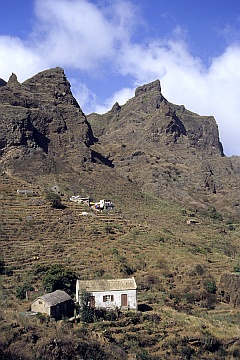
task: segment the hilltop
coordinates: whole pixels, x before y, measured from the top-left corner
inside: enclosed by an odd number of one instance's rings
[[[134,97],[122,105],[116,103],[106,115],[93,114],[85,115],[74,97],[63,69],[55,68],[41,72],[21,84],[13,73],[7,82],[0,80],[0,157],[1,273],[0,277],[1,321],[0,354],[3,359],[18,358],[27,359],[55,359],[181,359],[207,358],[212,359],[230,359],[239,357],[239,234],[240,230],[239,203],[240,157],[225,157],[214,117],[198,115],[179,105],[172,104],[163,96],[159,79],[137,88]],[[54,323],[44,318],[30,318],[20,315],[29,308],[32,298],[25,299],[24,289],[31,288],[33,293],[44,293],[44,276],[55,266],[61,266],[81,279],[108,278],[134,276],[138,286],[139,312],[122,314],[116,322],[109,318],[89,324]],[[95,213],[87,207],[69,201],[69,197],[76,194],[92,197],[95,201],[101,198],[110,198],[115,206],[112,212]],[[56,208],[51,205],[48,195],[55,191],[60,195],[61,207]],[[32,190],[32,196],[19,195],[18,189]]]

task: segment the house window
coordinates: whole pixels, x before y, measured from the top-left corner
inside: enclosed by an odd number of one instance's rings
[[[103,302],[113,302],[114,300],[114,296],[112,295],[104,295],[103,298]]]

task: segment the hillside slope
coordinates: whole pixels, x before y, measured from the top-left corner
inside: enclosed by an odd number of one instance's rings
[[[228,158],[224,155],[214,117],[202,117],[180,106],[170,103],[163,97],[159,80],[136,89],[135,97],[122,106],[116,103],[109,113],[85,115],[71,93],[70,86],[62,68],[43,71],[20,85],[13,74],[7,82],[0,82],[0,303],[0,357],[4,359],[42,360],[57,359],[127,359],[234,359],[239,357],[239,255],[240,251],[239,190],[239,157]],[[135,276],[138,287],[139,311],[133,314],[121,312],[118,320],[112,315],[89,324],[81,322],[73,324],[66,321],[55,323],[44,317],[26,317],[26,311],[35,295],[46,291],[46,277],[51,269],[73,272],[79,279],[110,278]],[[110,198],[115,205],[113,212],[96,213],[86,206],[73,203],[68,198],[75,194],[92,197],[96,201],[102,198]],[[56,190],[60,195],[62,207],[54,208],[49,201],[48,194]],[[21,195],[16,190],[33,190],[32,196]],[[30,288],[33,293],[25,300],[25,290]]]

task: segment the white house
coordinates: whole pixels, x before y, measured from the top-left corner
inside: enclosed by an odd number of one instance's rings
[[[134,277],[129,278],[119,279],[110,279],[88,280],[77,280],[76,287],[76,301],[81,305],[81,292],[86,291],[91,294],[90,299],[90,306],[93,308],[101,308],[112,309],[116,308],[125,309],[130,309],[137,310],[137,286]]]

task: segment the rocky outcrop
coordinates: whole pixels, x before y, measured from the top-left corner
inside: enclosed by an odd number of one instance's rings
[[[225,273],[221,275],[221,276],[218,288],[218,300],[232,305],[235,307],[239,307],[240,305],[240,273]]]
[[[9,164],[17,156],[19,164],[25,160],[40,154],[45,154],[53,163],[55,158],[70,162],[77,169],[83,162],[90,161],[92,156],[89,147],[95,140],[90,126],[80,107],[72,94],[69,83],[62,68],[55,68],[42,72],[20,84],[15,74],[11,75],[6,85],[0,88],[0,138],[1,164]],[[45,161],[43,160],[42,166],[45,167]]]
[[[161,93],[161,88],[160,81],[158,80],[156,80],[152,82],[138,87],[135,91],[135,97],[136,97],[145,93],[147,93],[151,91],[156,91],[160,93]]]

